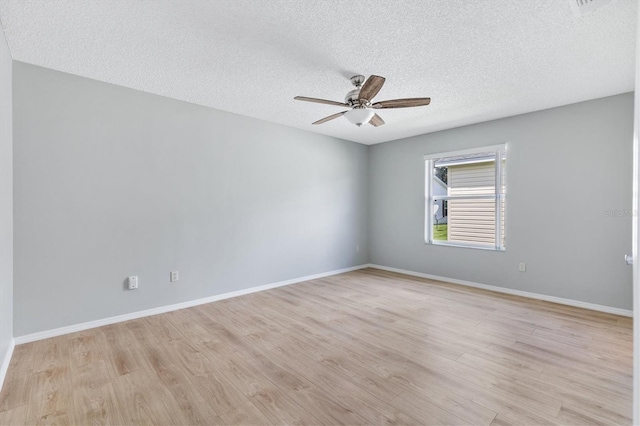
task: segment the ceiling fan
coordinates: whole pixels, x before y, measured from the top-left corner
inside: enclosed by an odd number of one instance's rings
[[[368,122],[375,127],[382,126],[385,122],[374,110],[378,109],[401,108],[423,106],[429,105],[431,98],[413,98],[389,100],[371,103],[372,100],[380,90],[385,82],[385,78],[380,76],[372,75],[365,81],[364,75],[357,75],[350,78],[352,83],[356,88],[348,92],[345,98],[345,103],[341,102],[300,96],[295,96],[295,100],[347,107],[352,109],[334,114],[319,120],[313,123],[315,125],[322,124],[344,115],[349,121],[359,127],[364,123]]]

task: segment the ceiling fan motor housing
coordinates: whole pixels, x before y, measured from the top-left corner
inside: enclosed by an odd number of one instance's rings
[[[349,104],[351,106],[359,105],[359,97],[360,89],[355,89],[350,91],[349,91],[345,97],[345,103]]]
[[[354,90],[349,91],[345,97],[345,103],[349,104],[350,106],[354,106],[361,105],[361,102],[359,100],[359,95],[361,87],[365,80],[365,77],[362,75],[354,75],[350,80],[352,84],[356,87]]]

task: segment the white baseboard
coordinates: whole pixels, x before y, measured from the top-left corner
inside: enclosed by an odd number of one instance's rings
[[[477,288],[535,299],[602,312],[629,317],[633,317],[633,311],[624,309],[595,304],[576,300],[534,293],[473,282],[445,277],[422,273],[401,269],[374,264],[367,265],[372,268],[414,276],[428,279]]]
[[[0,369],[0,385],[1,385],[12,354],[14,345],[22,344],[53,337],[139,318],[173,311],[262,291],[306,281],[344,273],[369,267],[429,279],[483,289],[508,294],[546,301],[629,317],[633,317],[633,311],[574,300],[506,288],[411,271],[374,264],[364,264],[356,266],[297,278],[203,298],[150,309],[77,324],[39,332],[15,337]]]
[[[0,392],[3,386],[6,375],[13,353],[15,345],[15,340],[12,338],[9,343],[9,346],[2,360],[2,364],[0,366]]]
[[[179,303],[111,317],[53,329],[15,337],[15,344],[22,344],[53,337],[125,321],[182,309],[249,294],[311,280],[339,274],[361,269],[368,267],[368,263],[357,266],[306,276],[250,288]]]

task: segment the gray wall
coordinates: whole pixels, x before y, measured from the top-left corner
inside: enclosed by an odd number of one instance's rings
[[[12,152],[13,142],[12,109],[12,60],[2,28],[0,28],[0,367],[13,336],[13,197]]]
[[[631,269],[623,265],[622,256],[631,251],[631,173],[633,98],[627,94],[368,147],[16,62],[13,67],[15,258],[14,322],[16,336],[366,263],[365,262],[627,309],[631,308]],[[507,251],[499,252],[424,245],[423,239],[424,205],[424,154],[508,142]],[[2,349],[11,336],[11,203],[11,100],[4,95],[10,88],[10,58],[3,56],[2,105],[2,242],[2,302]],[[124,290],[126,276],[140,275],[140,290]],[[170,270],[180,270],[180,283],[168,283]],[[528,272],[518,273],[518,262],[527,262]]]
[[[623,255],[631,252],[631,234],[633,99],[632,93],[615,96],[372,146],[370,150],[369,254],[371,263],[424,273],[627,309],[632,307],[631,268],[624,265]],[[428,245],[424,244],[424,155],[508,142],[507,175],[506,252],[500,252]],[[518,262],[527,262],[527,272],[518,272]]]
[[[21,63],[14,62],[15,295],[15,336],[175,303],[366,263],[368,151],[366,146],[239,116]],[[124,290],[124,279],[131,274],[140,276],[140,289],[133,291]],[[169,271],[180,270],[180,282],[169,283]]]

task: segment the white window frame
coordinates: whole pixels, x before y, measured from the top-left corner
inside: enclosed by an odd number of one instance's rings
[[[504,185],[503,178],[504,174],[502,168],[502,158],[506,159],[507,143],[502,144],[461,150],[424,155],[425,165],[425,244],[481,249],[488,250],[505,251],[506,242],[503,244],[502,225],[503,219],[501,205],[506,198],[506,187],[503,192]],[[448,200],[451,199],[490,199],[495,200],[495,246],[479,243],[453,242],[437,240],[433,240],[433,232],[434,220],[433,207],[434,201],[441,200]],[[495,195],[438,196],[433,196],[433,171],[434,161],[440,158],[484,153],[487,152],[495,152]]]

